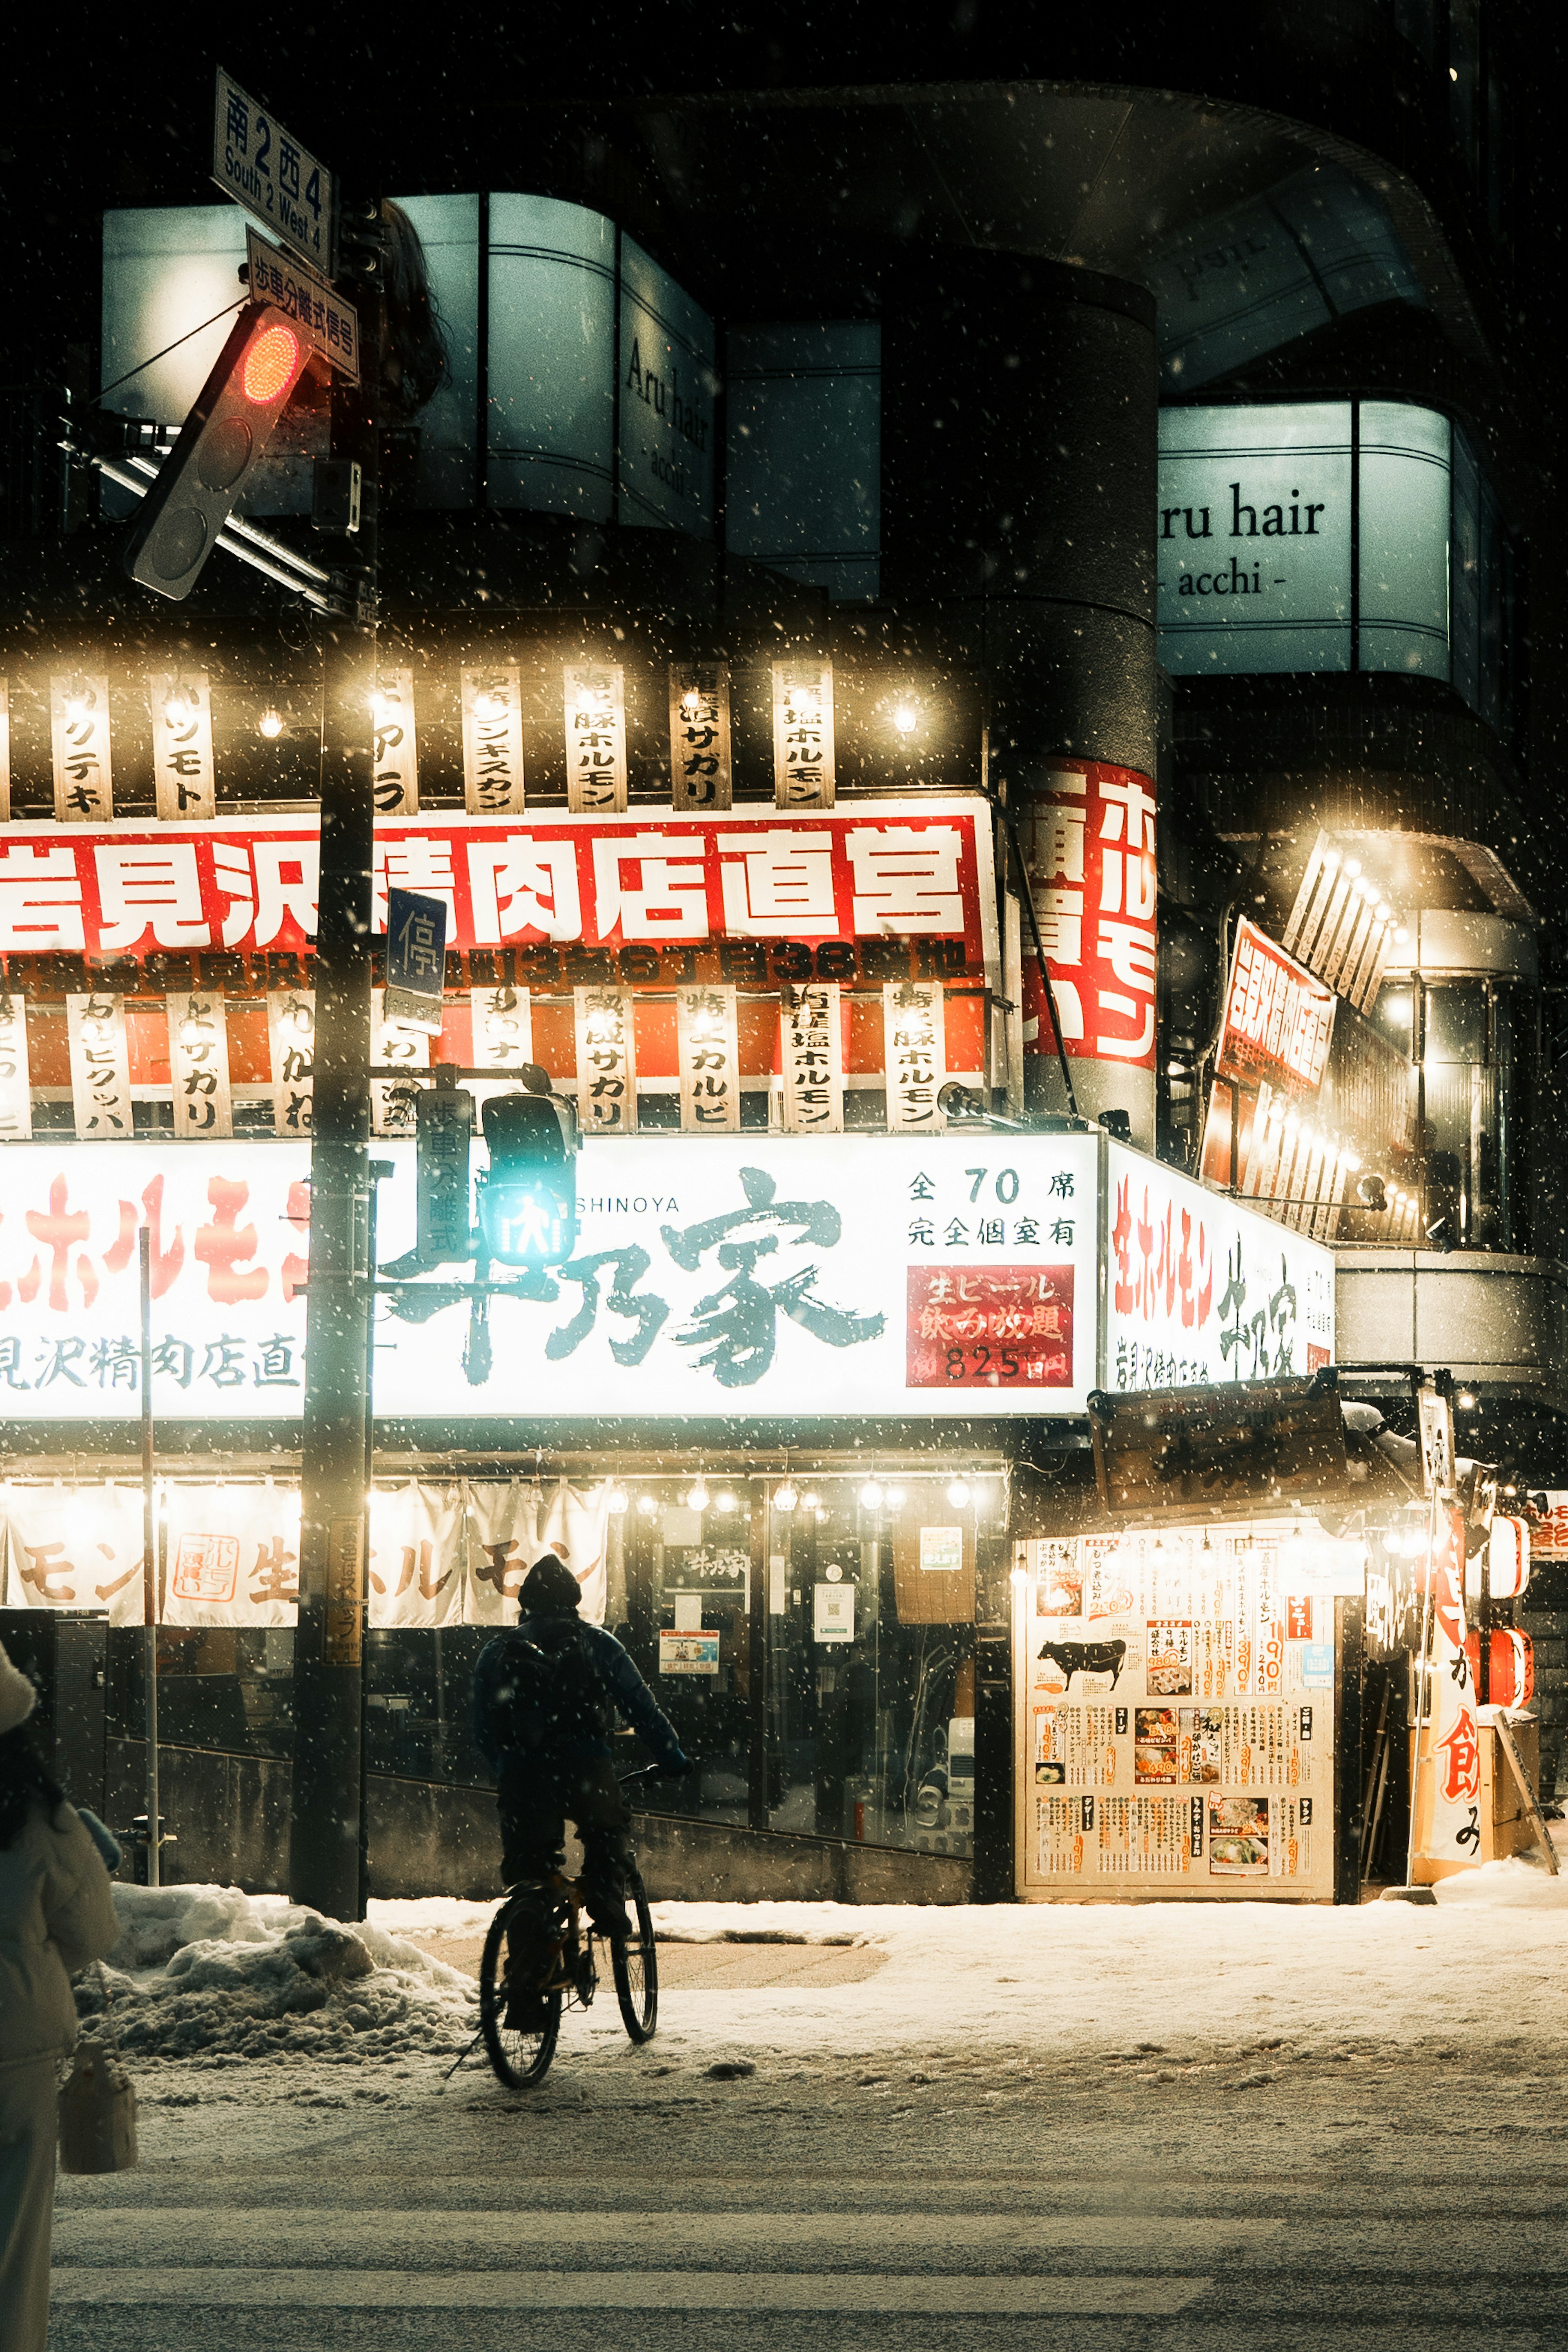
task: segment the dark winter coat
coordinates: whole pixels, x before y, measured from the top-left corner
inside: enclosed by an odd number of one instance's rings
[[[542,1770],[612,1753],[609,1736],[616,1712],[634,1727],[667,1769],[684,1770],[686,1761],[678,1736],[622,1644],[606,1630],[574,1620],[558,1609],[543,1615],[521,1617],[517,1626],[497,1636],[482,1649],[473,1673],[474,1736],[482,1754],[498,1775],[508,1761],[522,1762]],[[511,1751],[507,1741],[508,1711],[501,1695],[509,1685],[510,1654],[517,1643],[529,1641],[549,1653],[565,1637],[578,1641],[605,1695],[603,1720],[598,1734],[563,1741],[558,1750],[548,1746],[524,1751]]]

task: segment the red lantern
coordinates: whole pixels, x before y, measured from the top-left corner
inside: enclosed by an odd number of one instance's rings
[[[1499,1629],[1489,1634],[1489,1683],[1487,1703],[1506,1707],[1521,1707],[1529,1702],[1533,1693],[1533,1654],[1531,1637],[1517,1632]],[[1472,1631],[1466,1639],[1466,1654],[1479,1696],[1479,1682],[1480,1634]]]

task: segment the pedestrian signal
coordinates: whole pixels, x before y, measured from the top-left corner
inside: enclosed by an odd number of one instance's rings
[[[550,1097],[528,1091],[493,1097],[483,1105],[482,1127],[489,1155],[489,1168],[479,1179],[478,1201],[479,1228],[487,1256],[500,1264],[538,1269],[563,1264],[573,1255],[577,1234],[574,1166],[560,1116]]]
[[[258,464],[311,354],[311,347],[281,311],[269,305],[249,303],[242,310],[218,359],[135,519],[122,559],[129,576],[159,594],[178,601],[187,595],[217,542],[220,532]]]

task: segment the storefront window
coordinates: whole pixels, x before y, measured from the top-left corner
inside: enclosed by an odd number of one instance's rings
[[[1437,1247],[1516,1249],[1528,1246],[1528,1192],[1521,1180],[1519,1139],[1527,1125],[1527,1096],[1533,1062],[1534,995],[1521,983],[1479,977],[1416,982],[1404,976],[1384,985],[1375,1009],[1376,1024],[1405,1052],[1415,1048],[1419,1067],[1424,1129],[1424,1231]]]

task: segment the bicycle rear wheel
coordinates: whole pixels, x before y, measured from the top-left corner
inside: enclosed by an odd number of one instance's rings
[[[656,2033],[658,2009],[658,1969],[653,1924],[643,1881],[636,1869],[628,1870],[626,1904],[629,1931],[626,1937],[611,1940],[612,1968],[619,2008],[627,2033],[634,2043],[646,2043]]]
[[[479,1981],[480,2025],[488,2056],[498,2079],[507,2088],[521,2089],[537,2084],[545,2075],[555,2053],[562,2012],[562,1996],[559,1990],[541,1998],[534,2021],[527,2024],[508,2022],[511,1995],[507,1978],[507,1928],[513,1905],[504,1903],[492,1919],[482,1952]]]

